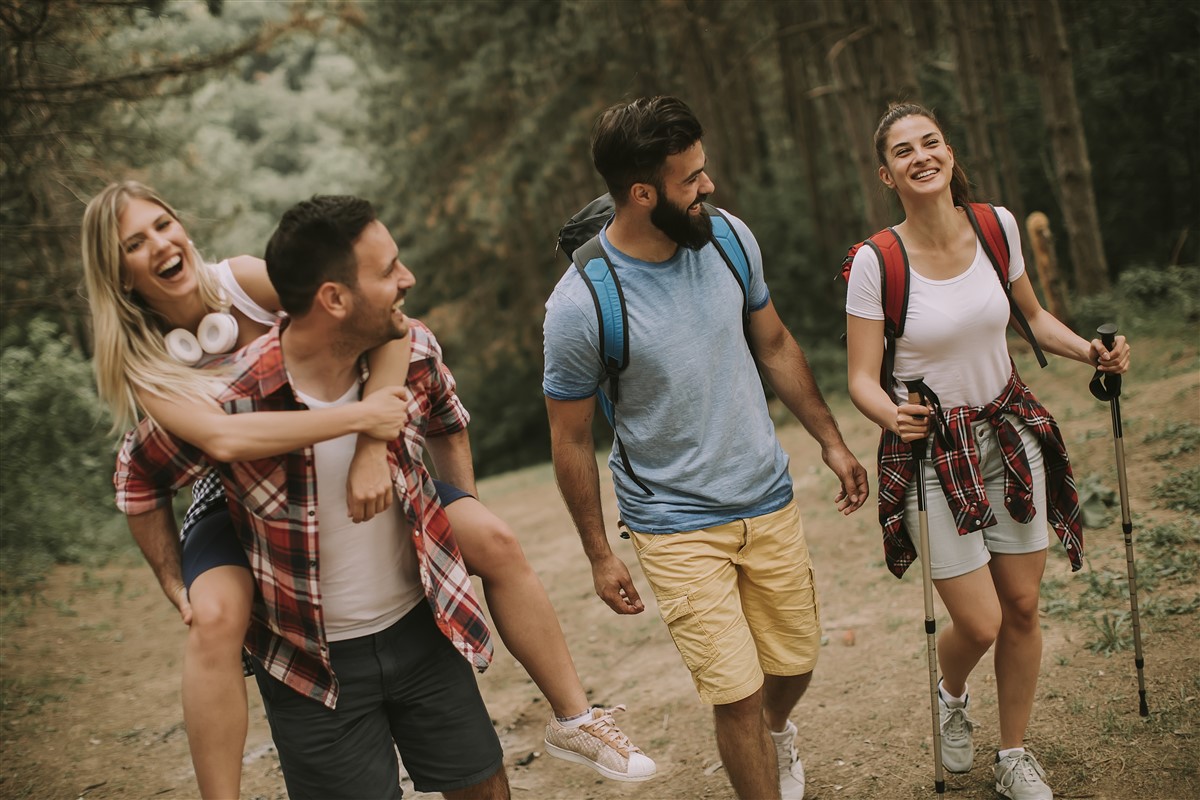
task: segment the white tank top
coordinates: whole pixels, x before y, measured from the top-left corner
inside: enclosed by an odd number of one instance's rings
[[[269,327],[274,325],[285,315],[281,312],[272,312],[258,305],[245,291],[237,281],[227,259],[211,266],[222,287],[227,293],[232,304],[247,317],[252,320]]]
[[[424,599],[424,590],[419,578],[417,557],[410,527],[399,502],[393,502],[389,509],[366,522],[354,523],[348,515],[346,485],[349,467],[355,451],[357,435],[350,434],[314,445],[318,506],[318,533],[319,583],[326,635],[328,641],[338,641],[374,634],[391,626]],[[328,408],[352,403],[358,399],[359,387],[356,382],[344,396],[333,402],[323,402],[297,391],[297,396],[310,408]]]

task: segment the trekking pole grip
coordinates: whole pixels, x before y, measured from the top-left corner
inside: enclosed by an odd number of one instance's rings
[[[1100,325],[1096,331],[1105,347],[1110,350],[1115,344],[1115,340],[1117,332],[1117,325],[1111,322]]]
[[[923,377],[907,380],[903,380],[909,391],[908,403],[918,405],[925,405],[926,399],[921,390],[924,384]],[[924,459],[926,455],[926,437],[909,443],[915,460],[920,461]]]
[[[1103,402],[1111,402],[1120,397],[1122,381],[1120,374],[1102,372],[1097,368],[1089,385],[1089,389],[1095,397]],[[1097,328],[1096,332],[1105,348],[1111,351],[1115,344],[1117,332],[1117,324],[1109,322],[1101,325]]]

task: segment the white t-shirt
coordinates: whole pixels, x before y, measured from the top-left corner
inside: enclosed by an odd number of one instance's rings
[[[326,636],[329,641],[338,641],[374,634],[391,626],[424,599],[411,528],[398,502],[393,502],[389,509],[366,522],[355,523],[350,519],[347,507],[346,480],[356,445],[356,434],[350,434],[314,445],[318,506],[319,583]],[[327,408],[348,404],[358,399],[359,387],[356,382],[344,396],[333,402],[323,402],[297,391],[297,395],[309,408]]]
[[[909,299],[903,336],[896,341],[894,373],[898,380],[892,391],[897,400],[906,401],[907,391],[899,380],[921,377],[938,396],[944,408],[985,405],[1000,394],[1012,370],[1005,336],[1010,314],[1007,297],[983,246],[977,242],[974,260],[964,272],[947,280],[932,280],[922,276],[920,262],[910,262]],[[863,247],[856,253],[848,283],[846,313],[862,318],[882,321],[885,317],[881,300],[880,265],[872,248]],[[997,207],[1010,250],[1009,279],[1014,282],[1025,270],[1015,218],[1007,209]]]

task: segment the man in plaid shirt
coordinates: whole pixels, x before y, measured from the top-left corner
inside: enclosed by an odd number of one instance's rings
[[[329,495],[344,484],[355,441],[353,435],[273,458],[225,464],[209,462],[203,452],[144,420],[124,441],[115,478],[118,506],[132,518],[151,513],[157,530],[141,544],[157,573],[177,552],[173,517],[163,511],[176,491],[213,467],[225,485],[231,518],[249,558],[258,588],[248,642],[290,797],[400,797],[396,747],[419,791],[440,791],[453,798],[507,798],[508,790],[501,749],[470,668],[485,669],[492,655],[490,635],[432,481],[422,462],[426,435],[447,437],[466,428],[467,417],[430,330],[403,315],[404,297],[416,280],[400,262],[394,241],[367,201],[348,197],[316,197],[287,211],[266,250],[268,273],[291,319],[231,357],[222,374],[226,387],[217,398],[228,413],[296,410],[350,403],[360,395],[362,353],[392,339],[411,335],[413,355],[407,383],[411,396],[409,422],[401,437],[387,446],[397,504],[371,522],[351,526],[333,516],[334,503],[318,506],[318,486]]]

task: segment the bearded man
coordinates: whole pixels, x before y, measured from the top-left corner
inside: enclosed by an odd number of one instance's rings
[[[834,503],[846,515],[861,506],[869,494],[865,470],[846,446],[800,348],[771,303],[758,242],[743,221],[726,213],[751,265],[746,298],[714,242],[706,199],[716,189],[707,171],[702,126],[685,103],[674,97],[655,97],[614,106],[600,115],[593,132],[592,157],[612,196],[616,213],[597,236],[621,286],[626,306],[629,365],[622,373],[614,420],[617,437],[610,459],[621,519],[672,636],[704,703],[713,705],[718,751],[740,798],[802,798],[805,778],[795,747],[796,726],[788,718],[810,681],[821,644],[812,568],[784,452],[777,439],[758,370],[822,448],[822,458],[842,484]],[[637,614],[645,609],[625,563],[612,551],[604,529],[592,428],[597,390],[612,396],[599,349],[599,323],[589,285],[573,267],[560,281],[546,304],[544,381],[557,481],[590,561],[597,593],[617,614]]]

